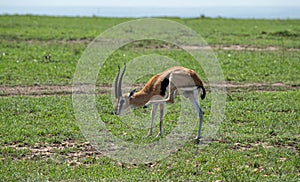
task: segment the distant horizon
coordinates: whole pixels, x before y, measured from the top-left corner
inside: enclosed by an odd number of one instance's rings
[[[92,6],[49,6],[51,7],[40,5],[42,6],[0,6],[0,15],[29,15],[48,16],[89,17],[95,16],[98,17],[134,18],[157,17],[169,17],[190,18],[205,17],[216,18],[220,17],[225,18],[252,19],[300,19],[300,12],[298,7],[290,6],[235,6],[231,7],[227,6],[223,6],[187,7],[166,7],[158,6],[160,7],[151,6],[153,7],[131,6]]]
[[[213,0],[215,1],[204,0],[198,1],[200,0],[152,0],[148,1],[134,0],[126,0],[126,2],[123,0],[83,0],[85,1],[79,0],[71,0],[73,1],[65,0],[53,0],[49,1],[31,0],[22,1],[18,0],[10,0],[8,1],[0,1],[0,6],[6,6],[10,5],[15,6],[39,6],[43,5],[48,7],[53,6],[77,6],[81,7],[86,6],[91,6],[112,7],[110,6],[119,7],[126,7],[130,6],[139,7],[195,7],[205,7],[209,6],[213,7],[218,6],[226,6],[230,7],[237,6],[253,6],[251,5],[260,6],[284,6],[288,5],[294,7],[300,7],[300,0],[263,0],[265,1],[257,0],[246,0],[242,1],[238,0]]]
[[[50,7],[48,8],[60,7],[64,8],[65,7],[74,7],[78,8],[91,7],[97,7],[101,8],[108,7],[113,7],[120,8],[124,7],[124,8],[128,7],[132,7],[139,8],[139,7],[144,8],[206,8],[223,7],[227,8],[244,7],[290,7],[299,8],[300,10],[300,6],[298,7],[296,7],[292,5],[278,5],[274,4],[276,5],[203,5],[195,6],[191,5],[183,6],[176,6],[158,5],[145,6],[143,5],[49,5],[5,5],[0,7],[19,7],[17,8],[26,7]]]

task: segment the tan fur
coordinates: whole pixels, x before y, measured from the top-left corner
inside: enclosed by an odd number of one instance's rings
[[[173,98],[174,91],[178,88],[191,87],[195,86],[199,87],[203,87],[203,83],[195,72],[195,71],[183,67],[177,66],[168,69],[163,72],[153,76],[140,91],[134,94],[129,100],[129,105],[131,105],[134,107],[143,106],[154,96],[160,96],[161,86],[161,82],[172,73],[173,77],[173,80],[171,86],[171,94],[169,103],[173,103],[174,102]],[[160,98],[163,98],[162,94]]]
[[[115,111],[114,114],[119,115],[123,113],[127,110],[133,107],[145,106],[152,105],[151,118],[150,128],[148,136],[152,135],[153,123],[154,123],[155,115],[158,106],[160,106],[160,128],[159,132],[157,136],[161,136],[163,132],[162,127],[163,120],[165,111],[165,103],[174,103],[174,96],[175,92],[182,92],[183,95],[190,100],[193,105],[198,113],[199,119],[198,131],[196,139],[200,139],[202,122],[203,112],[200,106],[198,98],[199,94],[199,88],[203,89],[201,97],[203,100],[205,97],[205,90],[202,82],[196,73],[192,70],[183,67],[177,66],[168,69],[152,77],[140,91],[138,92],[133,91],[128,94],[121,95],[121,89],[122,77],[126,69],[126,64],[120,79],[117,83],[120,67],[116,79],[115,89],[118,89],[115,95],[117,100]]]

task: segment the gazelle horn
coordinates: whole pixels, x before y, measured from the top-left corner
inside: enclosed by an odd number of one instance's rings
[[[118,65],[118,73],[115,79],[114,89],[115,93],[115,98],[118,98],[119,97],[118,92],[118,80],[120,72],[120,68]]]
[[[122,73],[118,82],[118,89],[117,87],[118,92],[118,96],[119,98],[122,94],[122,87],[121,89],[122,85],[122,81],[124,74],[126,70],[126,64],[124,64],[124,68]]]

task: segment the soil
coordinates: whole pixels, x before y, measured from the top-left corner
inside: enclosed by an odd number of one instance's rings
[[[41,96],[39,97],[50,95],[70,95],[73,93],[73,89],[72,85],[41,85],[39,86],[0,86],[0,97],[9,96]],[[224,83],[218,84],[212,84],[208,86],[208,90],[213,87],[218,88],[226,88],[227,91],[232,92],[236,92],[245,90],[250,91],[248,90],[257,91],[269,91],[292,90],[300,90],[300,85],[293,85],[282,83],[274,83],[270,84],[262,83],[251,83],[239,84],[228,82]],[[106,86],[95,86],[95,92],[88,92],[91,94],[103,94],[111,92],[112,87]],[[133,85],[136,89],[136,87],[140,88],[144,85]],[[74,88],[74,93],[80,92]],[[90,91],[94,91],[91,86]]]

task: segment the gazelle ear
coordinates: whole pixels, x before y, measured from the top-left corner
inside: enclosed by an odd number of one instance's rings
[[[132,90],[129,94],[128,97],[129,99],[132,95],[133,97],[133,95],[136,91],[136,89]]]

